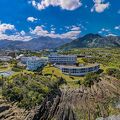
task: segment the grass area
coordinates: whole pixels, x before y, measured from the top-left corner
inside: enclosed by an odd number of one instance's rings
[[[83,62],[88,63],[92,63],[96,62],[100,64],[102,65],[100,66],[104,69],[102,70],[106,70],[108,68],[115,68],[120,69],[120,48],[85,48],[81,49],[74,49],[67,51],[62,52],[61,54],[71,54],[84,55],[92,56],[89,58],[78,58],[78,62],[81,63],[85,63]]]
[[[84,64],[85,63],[82,58],[77,58],[77,62],[80,64]]]
[[[9,75],[9,79],[10,79],[16,76],[22,74],[20,73],[27,74],[34,74],[34,72],[26,70],[24,70],[20,72],[14,72],[14,74],[10,76]]]
[[[2,71],[3,72],[11,69],[11,65],[9,63],[7,67],[3,66],[5,65],[0,65],[0,73]]]
[[[84,77],[79,77],[66,75],[62,73],[62,71],[57,68],[56,68],[52,66],[47,65],[47,66],[43,68],[43,72],[42,70],[43,75],[51,75],[53,79],[56,77],[61,77],[66,80],[66,81],[68,85],[69,86],[74,87],[78,87],[77,83],[76,85],[77,81],[79,81],[80,79],[81,83],[84,79]]]

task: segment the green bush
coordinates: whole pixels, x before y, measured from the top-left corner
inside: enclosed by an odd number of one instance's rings
[[[57,86],[55,85],[58,84],[58,86],[60,82],[64,82],[63,81],[62,79],[59,80],[60,79],[53,81],[51,81],[50,78],[47,78],[41,75],[40,77],[40,75],[26,74],[20,74],[16,75],[10,78],[6,78],[6,80],[5,80],[2,92],[3,96],[4,96],[8,99],[7,100],[11,101],[18,102],[18,106],[24,108],[28,109],[37,105],[41,103],[44,98],[50,91],[54,89],[53,86]],[[58,83],[57,82],[58,80]]]
[[[12,70],[12,71],[17,72],[19,72],[23,70],[17,67],[13,67]]]
[[[115,68],[108,68],[106,71],[107,75],[109,75],[117,78],[120,79],[120,70]]]
[[[93,83],[95,82],[99,82],[100,78],[99,80],[99,75],[95,73],[88,73],[85,78],[83,83],[86,87],[90,87],[95,84]]]

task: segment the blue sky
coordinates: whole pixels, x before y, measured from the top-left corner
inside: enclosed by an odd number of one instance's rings
[[[74,39],[80,36],[82,36],[88,33],[98,33],[102,35],[120,35],[120,0],[0,0],[0,39],[19,40],[29,40],[33,38],[33,37],[46,36],[57,38]]]

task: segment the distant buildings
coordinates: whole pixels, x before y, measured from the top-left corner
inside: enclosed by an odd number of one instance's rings
[[[26,64],[27,64],[27,62],[30,57],[21,57],[20,60],[21,58],[21,63]]]
[[[28,59],[27,64],[27,70],[31,70],[32,71],[36,70],[40,67],[41,67],[46,64],[47,64],[48,60],[45,58],[32,57]]]
[[[64,65],[72,65],[76,64],[77,58],[77,56],[73,55],[61,55],[53,54],[49,56],[48,59],[50,63],[54,64],[58,64],[61,65],[59,64]]]
[[[27,67],[26,69],[32,71],[36,70],[40,67],[41,67],[46,64],[47,64],[48,60],[47,58],[42,58],[41,56],[41,58],[33,56],[31,57],[21,57],[21,61],[24,65],[25,63]]]
[[[8,62],[9,61],[13,59],[11,56],[0,56],[0,61]]]
[[[22,58],[23,56],[24,58],[24,54],[19,54],[21,55],[16,56],[16,60],[18,60]]]

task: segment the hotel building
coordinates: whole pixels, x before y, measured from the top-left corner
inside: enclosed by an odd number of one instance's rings
[[[49,56],[48,59],[49,63],[63,65],[75,65],[77,60],[77,56],[73,55],[61,55],[53,54]]]
[[[42,58],[41,56],[41,58],[33,56],[31,57],[22,57],[21,60],[22,63],[26,64],[27,68],[25,69],[32,71],[36,70],[40,67],[41,67],[46,64],[47,64],[48,60],[48,58]]]
[[[61,68],[62,73],[69,75],[78,76],[82,76],[87,74],[88,73],[93,72],[97,72],[99,70],[100,66],[99,64],[92,64],[94,65],[82,66],[84,67],[70,66],[66,66],[62,65],[64,66],[59,66],[60,70]]]
[[[27,64],[28,59],[32,57],[21,57],[21,59],[20,57],[21,63],[26,64]]]

